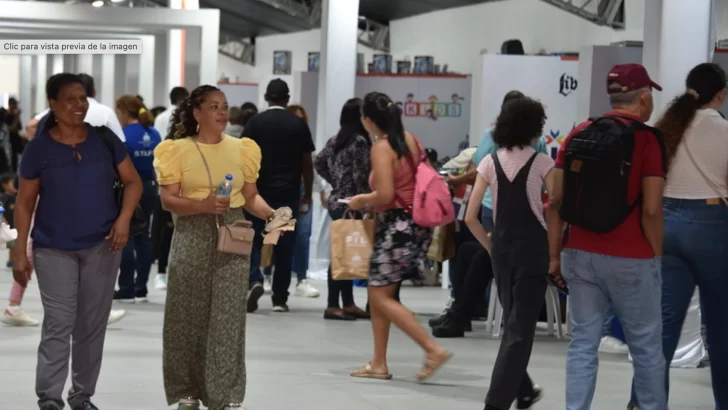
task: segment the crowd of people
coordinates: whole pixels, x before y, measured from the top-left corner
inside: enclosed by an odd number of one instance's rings
[[[698,286],[707,335],[716,408],[728,408],[728,307],[723,296],[727,283],[720,269],[728,234],[721,225],[728,217],[728,124],[718,111],[726,99],[726,75],[716,64],[700,64],[688,74],[685,94],[676,98],[652,128],[645,124],[653,114],[652,91],[661,89],[640,65],[613,66],[606,80],[612,111],[578,125],[561,145],[555,160],[547,154],[543,131],[547,111],[540,102],[515,90],[505,95],[499,116],[467,158],[460,174],[444,177],[452,187],[472,186],[453,257],[452,301],[443,315],[430,321],[431,336],[398,298],[403,280],[422,281],[433,230],[415,222],[413,207],[419,170],[437,161],[436,154],[404,128],[399,107],[385,94],[376,92],[346,101],[340,112],[340,131],[319,148],[314,144],[304,107],[290,104],[289,86],[279,78],[268,83],[265,95],[269,107],[261,112],[252,103],[230,108],[224,93],[212,85],[170,91],[170,107],[148,109],[139,95],[120,95],[113,109],[96,102],[92,77],[65,73],[52,76],[45,85],[49,109],[33,117],[23,131],[16,100],[2,112],[0,132],[7,169],[0,180],[3,202],[18,233],[8,262],[15,280],[2,322],[23,327],[41,324],[21,310],[22,297],[34,271],[44,309],[35,388],[40,410],[61,410],[64,406],[63,389],[70,365],[72,386],[66,399],[72,410],[93,410],[107,324],[120,320],[125,312],[112,310],[112,302],[146,303],[153,261],[159,266],[153,285],[166,292],[163,337],[163,370],[166,401],[182,410],[243,408],[246,389],[245,347],[247,314],[259,311],[261,296],[270,292],[273,312],[286,314],[293,271],[297,274],[294,296],[318,297],[321,293],[307,281],[312,198],[318,194],[332,221],[377,213],[365,310],[355,303],[352,281],[333,279],[329,268],[324,319],[342,321],[371,320],[374,344],[371,361],[349,374],[353,377],[386,380],[393,378],[386,359],[390,328],[393,323],[422,348],[426,357],[416,380],[427,381],[454,356],[436,338],[465,336],[487,297],[488,286],[495,286],[503,312],[504,332],[485,402],[485,410],[530,409],[545,393],[526,372],[548,285],[569,296],[573,329],[566,364],[566,409],[589,410],[595,390],[599,350],[612,320],[621,322],[635,371],[628,409],[667,410],[670,366],[694,288]],[[219,231],[231,226],[252,226],[251,252],[221,249]],[[296,219],[295,233],[279,237],[269,266],[263,266],[263,234]],[[13,134],[22,139],[16,161]],[[219,195],[218,185],[231,187],[230,195]]]

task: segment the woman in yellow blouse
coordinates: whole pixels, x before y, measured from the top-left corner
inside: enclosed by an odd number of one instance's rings
[[[155,165],[161,190],[161,200],[164,208],[177,216],[170,257],[163,337],[164,384],[168,404],[179,403],[179,410],[197,410],[201,402],[210,410],[241,409],[245,393],[246,377],[244,356],[246,307],[250,266],[248,257],[222,253],[216,250],[217,235],[216,214],[224,225],[243,218],[242,208],[262,219],[269,220],[275,213],[258,193],[256,185],[262,153],[255,142],[246,138],[239,139],[223,134],[228,118],[228,107],[225,96],[218,88],[206,85],[197,88],[176,109],[171,120],[173,135],[155,148]],[[229,198],[217,198],[212,192],[228,173],[232,176],[233,192]],[[207,167],[214,186],[210,186]]]

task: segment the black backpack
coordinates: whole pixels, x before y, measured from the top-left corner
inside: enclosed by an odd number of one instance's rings
[[[665,148],[661,133],[656,129],[629,117],[608,116],[603,118],[590,119],[591,123],[575,134],[569,141],[565,149],[563,196],[560,212],[561,219],[568,223],[594,233],[608,233],[623,223],[634,209],[641,203],[641,195],[631,204],[628,200],[628,189],[635,143],[635,132],[639,130],[647,130],[657,138],[662,151],[663,169],[666,160]]]

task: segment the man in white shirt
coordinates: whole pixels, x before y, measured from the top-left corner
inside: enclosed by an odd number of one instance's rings
[[[93,126],[105,126],[115,133],[122,141],[126,141],[122,128],[117,117],[116,113],[113,109],[101,104],[95,99],[96,95],[96,91],[93,78],[87,74],[78,74],[84,86],[89,104],[89,107],[84,121]],[[51,111],[47,109],[37,115],[32,119],[39,121]]]
[[[169,133],[170,119],[173,112],[182,101],[189,96],[189,91],[183,87],[174,87],[170,93],[170,101],[172,106],[157,116],[155,120],[154,127],[161,135],[162,139],[166,139]]]

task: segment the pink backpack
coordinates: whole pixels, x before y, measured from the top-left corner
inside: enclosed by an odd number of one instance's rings
[[[415,182],[413,203],[409,212],[416,224],[422,227],[431,228],[451,223],[455,220],[455,211],[450,190],[441,175],[425,161],[425,155],[420,148],[418,140],[418,152],[421,156],[419,165],[415,168],[414,162],[410,156],[408,159],[414,171]]]

